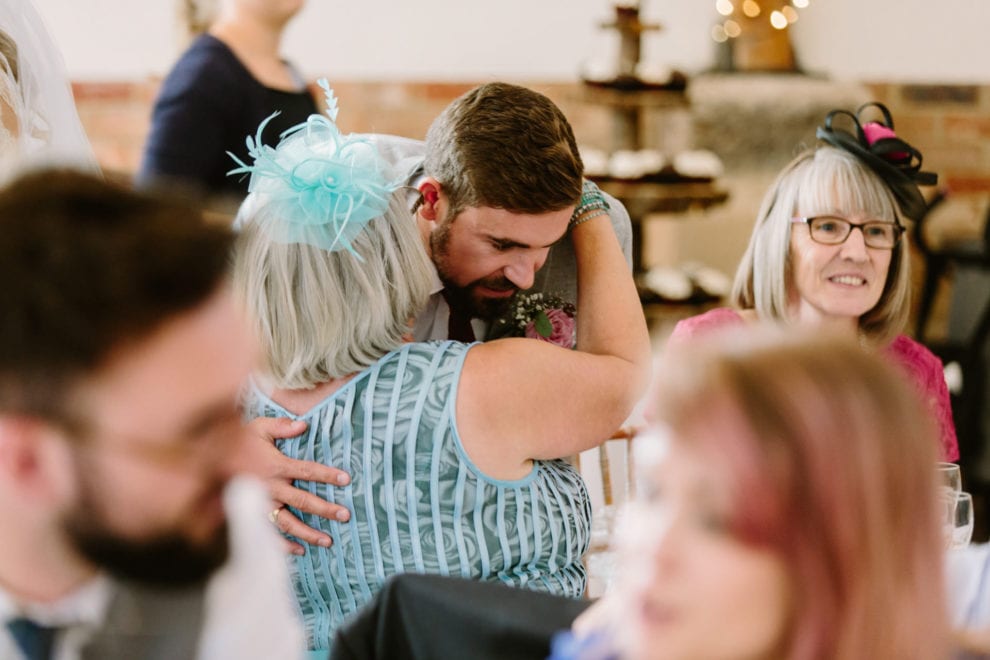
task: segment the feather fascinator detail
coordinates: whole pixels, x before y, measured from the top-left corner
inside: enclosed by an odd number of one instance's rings
[[[283,132],[276,148],[263,144],[262,137],[265,127],[279,112],[272,114],[260,124],[255,136],[246,137],[246,145],[253,164],[247,164],[231,153],[226,152],[239,165],[227,175],[250,174],[249,193],[272,210],[266,216],[265,227],[273,241],[284,243],[303,243],[330,251],[347,250],[361,260],[351,243],[369,221],[384,214],[388,208],[391,195],[400,185],[390,177],[388,166],[368,137],[354,134],[342,134],[336,124],[338,111],[337,100],[325,78],[317,81],[325,93],[327,107],[326,116],[314,114],[306,121]]]

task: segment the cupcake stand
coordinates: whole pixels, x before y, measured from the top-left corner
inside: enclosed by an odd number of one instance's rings
[[[689,104],[686,93],[687,78],[675,71],[655,78],[640,62],[642,35],[661,30],[660,24],[641,22],[639,12],[639,4],[616,4],[614,20],[603,23],[600,27],[617,31],[620,38],[617,65],[603,72],[587,72],[582,76],[581,101],[607,107],[612,119],[611,153],[606,167],[591,167],[593,158],[586,158],[587,176],[625,205],[632,219],[634,271],[638,274],[644,272],[642,234],[643,223],[652,213],[677,214],[709,207],[726,201],[728,193],[717,185],[711,168],[678,168],[678,158],[662,158],[655,169],[637,167],[634,161],[659,155],[644,148],[642,126],[645,115],[658,109],[687,109]],[[684,153],[684,157],[708,155]]]

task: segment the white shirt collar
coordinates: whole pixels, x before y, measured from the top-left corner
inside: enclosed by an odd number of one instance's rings
[[[100,625],[104,618],[110,602],[112,593],[112,584],[110,579],[103,575],[99,575],[63,598],[51,603],[40,603],[19,601],[7,592],[0,590],[0,621],[5,622],[18,617],[26,617],[39,624],[51,626]]]

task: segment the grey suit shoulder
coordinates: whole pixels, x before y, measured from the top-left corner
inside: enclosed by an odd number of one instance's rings
[[[196,657],[205,609],[205,583],[182,589],[158,589],[127,583],[117,585],[103,626],[89,641],[81,653],[81,660],[171,660]]]

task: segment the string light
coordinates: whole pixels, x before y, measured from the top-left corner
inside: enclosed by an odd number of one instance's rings
[[[788,21],[784,14],[780,11],[776,10],[771,13],[770,20],[771,25],[776,29],[780,30],[785,29],[788,25]]]
[[[790,4],[785,4],[781,9],[772,11],[769,17],[769,22],[774,29],[783,30],[798,20],[799,16],[797,9],[802,9],[810,6],[810,0],[790,0]],[[743,30],[742,25],[736,21],[730,18],[720,25],[714,26],[711,31],[712,39],[717,42],[721,43],[741,35]],[[759,17],[762,13],[762,8],[759,0],[742,0],[741,13],[746,17],[751,19]],[[737,11],[733,0],[716,0],[715,5],[716,11],[721,15],[727,17],[731,16]]]

